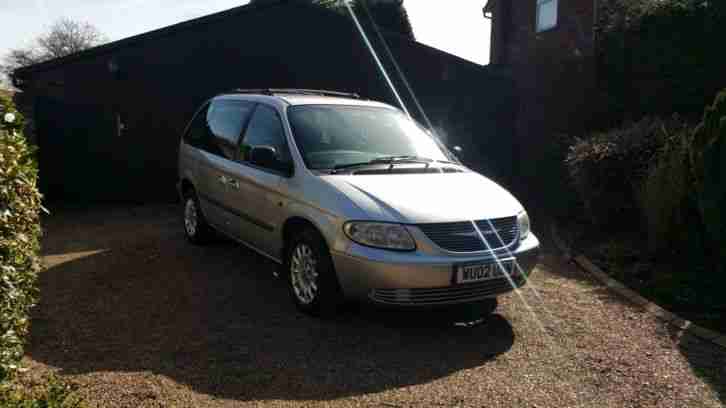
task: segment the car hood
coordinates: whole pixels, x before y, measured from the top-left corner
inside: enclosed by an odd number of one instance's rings
[[[339,175],[331,175],[323,177],[351,200],[373,220],[416,224],[476,220],[516,216],[524,207],[506,190],[486,177],[474,172],[458,173],[431,174]]]

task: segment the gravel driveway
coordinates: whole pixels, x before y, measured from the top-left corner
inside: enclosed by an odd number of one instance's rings
[[[184,239],[176,206],[149,206],[58,210],[45,220],[44,259],[47,269],[40,277],[42,299],[34,313],[26,361],[36,374],[54,370],[78,385],[92,406],[111,407],[282,405],[380,406],[593,407],[718,407],[726,401],[726,353],[672,329],[616,297],[562,261],[545,244],[545,256],[532,281],[540,296],[529,288],[502,298],[498,313],[477,327],[453,327],[449,321],[461,319],[460,313],[424,314],[381,312],[368,307],[352,307],[335,321],[321,321],[296,313],[281,282],[272,278],[273,264],[233,243],[222,241],[205,248],[192,247]]]

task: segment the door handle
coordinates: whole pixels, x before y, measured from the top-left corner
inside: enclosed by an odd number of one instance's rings
[[[218,181],[223,184],[238,190],[240,189],[240,185],[239,181],[233,178],[225,176],[226,175],[221,175],[218,177]]]

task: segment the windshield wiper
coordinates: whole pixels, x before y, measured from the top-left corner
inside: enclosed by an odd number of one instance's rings
[[[398,156],[387,156],[376,158],[371,162],[389,164],[398,162],[409,163],[430,163],[435,161],[431,159],[418,156],[408,155],[400,155]]]
[[[462,164],[457,162],[445,160],[436,160],[437,163],[447,164],[451,164],[461,166]]]
[[[341,170],[372,165],[385,164],[392,166],[397,163],[425,163],[427,166],[435,160],[416,156],[408,155],[402,155],[398,156],[387,156],[379,157],[369,161],[337,165],[333,167],[332,172],[334,174]]]

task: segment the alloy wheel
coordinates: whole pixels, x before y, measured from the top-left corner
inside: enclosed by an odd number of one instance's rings
[[[198,227],[198,212],[195,200],[192,198],[188,198],[185,204],[184,221],[186,232],[188,236],[193,237],[196,235]]]
[[[290,275],[292,287],[295,295],[299,302],[304,305],[308,305],[314,302],[318,293],[318,279],[317,260],[314,252],[311,247],[304,243],[299,243],[293,251],[290,263]]]

